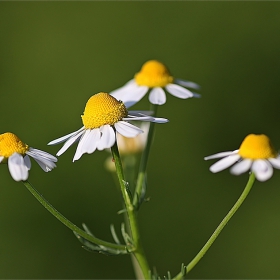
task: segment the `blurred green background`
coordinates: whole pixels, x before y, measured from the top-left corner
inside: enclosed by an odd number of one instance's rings
[[[0,2],[0,69],[1,133],[12,131],[31,146],[55,154],[61,146],[46,146],[49,141],[81,128],[81,116],[88,97],[101,91],[110,91],[124,84],[138,71],[144,62],[150,59],[158,59],[167,65],[174,76],[196,82],[202,86],[202,99],[180,100],[168,94],[167,103],[159,108],[159,115],[170,119],[168,124],[158,125],[149,164],[149,186],[147,194],[151,199],[140,211],[140,224],[143,241],[150,265],[163,277],[169,269],[173,276],[178,273],[182,262],[186,264],[193,258],[240,195],[247,181],[247,173],[238,177],[230,175],[228,170],[213,175],[208,169],[214,161],[205,162],[202,157],[221,151],[237,149],[245,136],[250,133],[265,133],[270,137],[276,147],[280,147],[279,113],[280,63],[280,2],[109,2]],[[32,196],[23,185],[12,180],[6,165],[0,165],[1,189],[0,218],[0,278],[115,278],[122,279],[134,277],[129,256],[109,257],[85,251],[71,232],[48,213]],[[224,230],[211,249],[189,275],[190,278],[280,278],[279,262],[280,258],[280,172],[276,170],[274,176],[265,183],[256,182],[247,200]],[[97,237],[112,241],[109,226],[113,222],[119,231],[122,218],[116,212],[121,209],[121,201],[111,176],[104,168],[104,162],[108,155],[105,151],[83,156],[79,161],[72,163],[75,145],[59,158],[58,168],[46,175],[33,160],[29,180],[59,211],[76,224],[86,223]],[[147,96],[132,109],[148,109]]]

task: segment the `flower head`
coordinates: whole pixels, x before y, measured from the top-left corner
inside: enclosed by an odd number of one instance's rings
[[[126,107],[122,101],[119,101],[115,98],[107,93],[102,92],[92,96],[88,101],[85,108],[84,113],[82,116],[83,127],[76,131],[67,135],[52,141],[47,144],[52,145],[65,142],[64,146],[58,151],[57,156],[59,156],[63,153],[73,144],[77,141],[79,142],[73,161],[77,160],[85,153],[92,154],[96,149],[101,150],[112,147],[116,140],[116,131],[126,137],[134,137],[144,131],[126,121],[138,120],[161,123],[169,122],[167,119],[150,117],[144,114],[140,111],[135,112],[131,111],[127,111]]]
[[[174,79],[167,68],[164,64],[156,60],[152,60],[145,62],[139,73],[135,74],[134,78],[122,87],[111,92],[110,94],[118,99],[123,101],[128,108],[133,105],[143,98],[143,97],[150,89],[149,100],[152,104],[162,105],[166,103],[166,98],[165,91],[166,91],[175,96],[184,99],[192,97],[200,97],[200,95],[192,92],[184,87],[199,89],[199,86],[195,83],[178,79]]]
[[[13,133],[8,132],[0,135],[0,163],[8,163],[8,167],[11,175],[15,181],[23,181],[27,180],[28,176],[28,172],[31,167],[31,162],[29,156],[33,157],[35,160],[45,172],[51,171],[55,167],[56,167],[55,163],[58,160],[53,156],[43,151],[37,149],[33,149],[23,142]]]
[[[223,158],[214,164],[210,167],[210,171],[214,173],[221,171],[227,168],[236,163],[232,168],[231,166],[230,172],[235,175],[239,175],[250,170],[255,174],[256,178],[260,181],[265,181],[269,179],[273,174],[273,167],[279,169],[280,169],[280,156],[278,152],[274,149],[269,139],[266,135],[262,134],[261,135],[249,134],[243,141],[239,149],[237,150],[219,153],[203,158],[206,160],[217,158]]]

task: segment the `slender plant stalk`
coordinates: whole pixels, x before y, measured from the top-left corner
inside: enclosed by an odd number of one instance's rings
[[[148,134],[146,146],[143,152],[140,163],[137,181],[133,200],[133,204],[138,206],[138,202],[140,197],[142,193],[143,183],[145,179],[147,166],[150,150],[152,142],[154,137],[155,129],[155,123],[151,121]],[[152,104],[151,111],[153,111],[154,115],[155,117],[157,113],[157,109],[158,105],[156,105]]]
[[[186,273],[188,273],[192,270],[205,254],[219,235],[225,226],[229,221],[245,200],[251,189],[255,180],[255,174],[251,173],[248,181],[246,186],[241,195],[234,205],[219,225],[206,243],[203,247],[190,263],[186,266]],[[174,279],[178,280],[183,278],[184,276],[181,271]]]
[[[121,190],[123,197],[130,228],[131,235],[133,243],[132,245],[134,248],[133,254],[137,260],[142,271],[143,275],[145,279],[150,279],[150,270],[148,264],[141,242],[140,238],[138,222],[136,213],[135,208],[132,202],[132,198],[127,184],[125,180],[121,161],[118,149],[117,143],[116,141],[111,149],[116,168],[116,172],[118,177]]]
[[[26,187],[39,202],[55,217],[62,223],[66,226],[71,230],[75,232],[79,235],[92,243],[108,247],[109,248],[125,251],[130,251],[131,249],[124,245],[120,245],[104,241],[93,236],[87,233],[80,228],[78,227],[66,218],[47,201],[28,181],[23,181],[23,183]]]

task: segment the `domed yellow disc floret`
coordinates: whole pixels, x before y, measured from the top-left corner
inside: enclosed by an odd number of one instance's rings
[[[262,134],[261,135],[249,134],[243,141],[240,147],[238,152],[241,157],[255,160],[258,159],[262,159],[275,158],[277,155],[277,153],[273,147],[271,143],[269,138],[266,135]]]
[[[135,80],[138,85],[143,86],[147,86],[151,88],[156,87],[163,87],[167,85],[168,84],[173,82],[173,78],[170,74],[166,66],[160,62],[155,60],[150,60],[145,63],[142,67],[140,72],[138,72],[135,76]]]
[[[15,134],[9,132],[0,135],[0,156],[2,156],[6,158],[9,158],[14,152],[24,155],[28,149],[29,148],[27,144],[23,143]]]
[[[104,125],[113,125],[128,115],[127,110],[123,102],[119,101],[112,96],[107,93],[102,92],[92,96],[88,101],[85,108],[84,113],[81,117],[84,125],[86,129],[91,129],[98,128]]]

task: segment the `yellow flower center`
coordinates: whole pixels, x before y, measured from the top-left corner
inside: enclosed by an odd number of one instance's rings
[[[113,125],[128,115],[128,112],[123,102],[119,101],[112,96],[107,93],[101,92],[100,93],[93,95],[88,101],[85,108],[84,113],[81,117],[84,125],[86,129],[98,128],[104,125]]]
[[[173,78],[170,74],[166,66],[160,62],[155,60],[150,60],[145,63],[142,67],[140,72],[135,75],[135,80],[138,85],[143,86],[147,86],[151,88],[156,87],[163,87],[167,85],[168,84],[173,82]]]
[[[28,149],[28,145],[22,142],[15,134],[8,132],[7,133],[1,134],[0,137],[0,156],[2,156],[6,158],[6,159],[10,157],[14,152],[24,155]]]
[[[262,159],[275,158],[277,155],[277,153],[273,147],[271,143],[269,138],[266,135],[262,134],[261,135],[249,134],[243,141],[240,147],[238,152],[241,157],[255,160],[258,159]]]

